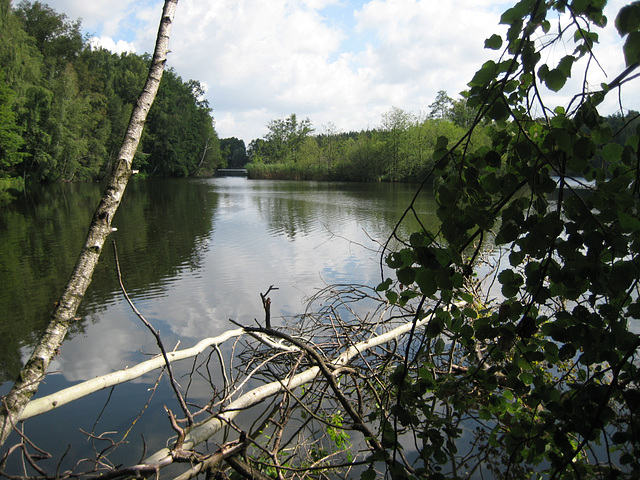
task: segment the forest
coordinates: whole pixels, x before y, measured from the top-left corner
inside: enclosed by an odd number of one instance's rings
[[[80,21],[73,21],[43,3],[23,1],[12,8],[10,0],[0,0],[0,198],[9,188],[19,189],[27,182],[90,181],[104,178],[112,168],[137,96],[148,74],[150,56],[127,53],[118,55],[101,48],[93,48],[82,34]],[[203,99],[204,90],[197,80],[184,81],[174,69],[168,68],[150,116],[133,167],[143,175],[170,176],[210,175],[223,163],[209,103]]]
[[[464,131],[438,133],[432,144],[414,140],[415,152],[424,148],[430,165],[398,224],[409,218],[420,227],[405,235],[397,227],[379,248],[380,282],[376,285],[328,284],[289,325],[275,325],[270,316],[272,285],[260,293],[264,313],[250,325],[241,325],[182,350],[166,351],[158,332],[148,325],[161,353],[139,364],[30,401],[72,322],[111,227],[111,221],[132,172],[137,138],[128,139],[92,223],[68,289],[56,305],[48,329],[0,406],[1,442],[13,443],[0,461],[0,473],[11,457],[23,466],[21,479],[168,477],[184,480],[192,478],[358,478],[431,479],[462,478],[637,479],[640,466],[640,115],[620,103],[620,113],[606,118],[601,111],[605,97],[616,97],[637,78],[640,65],[640,1],[628,2],[608,20],[603,0],[519,0],[499,17],[507,32],[487,38],[484,45],[497,56],[483,64],[469,81],[464,106],[474,113]],[[107,460],[115,441],[68,470],[45,471],[38,463],[44,456],[22,431],[24,423],[65,403],[161,368],[175,393],[174,411],[164,407],[174,435],[156,452],[143,451],[138,464],[112,464]],[[322,148],[332,152],[323,162],[332,168],[348,157],[369,162],[375,139],[384,138],[386,166],[375,174],[393,181],[413,174],[401,135],[433,133],[432,128],[456,124],[441,116],[416,122],[394,108],[383,131],[344,136],[344,144],[365,144],[355,157],[333,156],[335,146],[326,137]],[[322,134],[311,141],[312,122],[294,115],[270,122],[265,140],[249,146],[253,165],[295,165],[320,155],[306,156],[305,149],[320,148]],[[215,369],[223,371],[224,389],[211,388],[211,399],[202,406],[185,402],[186,389],[172,376],[172,361],[195,357],[187,382]],[[600,86],[588,83],[590,69],[598,68],[595,46],[608,22],[619,37],[625,65]],[[167,33],[178,0],[167,0],[147,84],[159,85],[168,46]],[[438,224],[428,223],[418,207],[421,190],[433,189]],[[223,358],[219,345],[243,337],[235,369]],[[241,428],[237,419],[254,407],[262,413],[252,429]],[[129,124],[141,131],[147,113],[138,101]],[[569,104],[556,106],[545,93],[568,92]],[[214,446],[206,442],[222,430],[225,439]],[[239,141],[223,146],[230,155],[239,150]],[[156,87],[142,90],[141,97],[155,96]],[[157,167],[149,156],[149,174]],[[4,90],[21,99],[16,88]],[[22,153],[17,141],[13,158]]]
[[[465,97],[454,100],[441,90],[431,105],[429,114],[415,114],[396,107],[383,114],[377,128],[355,132],[341,132],[331,123],[323,127],[321,132],[316,132],[309,118],[300,121],[295,113],[284,119],[272,120],[267,126],[268,132],[263,138],[252,141],[248,148],[248,169],[250,178],[282,178],[312,180],[419,182],[433,166],[431,158],[438,138],[442,136],[454,142],[462,138],[473,119],[473,111],[466,107]],[[473,136],[473,145],[478,146],[489,144],[489,126],[478,127]]]
[[[338,132],[334,124],[324,125],[321,132],[317,132],[308,118],[300,121],[294,113],[283,119],[272,120],[267,126],[268,132],[263,138],[253,140],[248,147],[246,159],[249,178],[273,179],[406,182],[419,183],[434,167],[433,155],[439,138],[445,138],[451,143],[456,143],[466,135],[470,126],[474,126],[469,141],[469,147],[476,148],[489,146],[492,138],[503,132],[503,125],[486,118],[479,123],[473,123],[478,111],[467,104],[468,92],[462,92],[459,99],[454,99],[441,89],[430,106],[428,114],[417,114],[395,107],[384,113],[377,128],[355,132]],[[617,113],[604,117],[604,121],[616,132],[615,142],[623,146],[628,137],[633,134],[638,123],[638,112],[631,110],[623,114]],[[599,156],[594,162],[601,161]]]

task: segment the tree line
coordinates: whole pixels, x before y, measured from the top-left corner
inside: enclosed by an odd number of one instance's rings
[[[138,92],[146,78],[150,56],[127,53],[117,54],[95,47],[82,35],[80,20],[73,21],[42,3],[23,0],[13,9],[9,0],[0,0],[0,200],[8,198],[7,189],[20,189],[26,182],[81,181],[103,179],[111,170]],[[378,127],[360,131],[340,132],[332,122],[317,131],[309,118],[300,119],[294,112],[286,118],[269,121],[265,137],[252,140],[247,148],[243,140],[234,137],[219,139],[215,130],[211,107],[205,99],[202,85],[196,80],[184,81],[175,70],[168,68],[149,116],[143,138],[134,160],[134,168],[144,175],[171,176],[211,175],[220,167],[248,168],[250,178],[317,180],[414,182],[424,179],[434,167],[433,156],[439,136],[456,143],[474,123],[478,112],[467,104],[468,92],[454,100],[443,90],[439,91],[428,112],[414,113],[395,107],[383,114]],[[484,119],[474,129],[471,142],[474,147],[487,146],[502,128],[495,121]],[[616,115],[606,118],[615,131],[633,132],[635,111],[624,116]],[[627,135],[615,137],[623,145]]]
[[[243,140],[233,137],[220,139],[221,154],[226,165],[232,168],[247,168],[250,178],[306,180],[420,182],[433,171],[434,166],[433,157],[439,136],[445,138],[451,143],[457,143],[473,125],[477,114],[476,110],[467,105],[466,91],[455,101],[443,90],[439,90],[428,114],[410,112],[394,106],[382,115],[380,125],[372,129],[342,132],[330,121],[317,131],[308,117],[300,121],[296,112],[285,118],[271,120],[266,126],[268,131],[263,137],[252,140],[246,148]],[[602,118],[615,133],[614,142],[623,147],[640,122],[637,111],[630,110],[623,114],[618,112]],[[504,132],[506,126],[484,118],[473,129],[471,147],[488,146],[493,138]],[[594,165],[606,161],[599,153],[591,160]],[[545,119],[541,118],[537,121],[544,125]]]
[[[374,129],[345,132],[339,132],[334,124],[323,125],[322,130],[317,132],[309,118],[300,121],[295,113],[283,119],[272,120],[267,125],[268,132],[263,138],[252,140],[245,153],[244,143],[236,139],[224,139],[222,143],[229,142],[226,158],[235,158],[236,167],[246,166],[250,178],[312,180],[419,182],[430,174],[434,167],[433,155],[440,137],[446,138],[451,145],[458,142],[473,125],[477,114],[477,110],[467,105],[466,91],[455,101],[444,90],[440,90],[428,113],[413,113],[394,106],[382,115],[380,125]],[[603,119],[616,134],[615,142],[623,146],[638,124],[638,113],[632,110],[624,114],[618,112]],[[469,146],[475,148],[488,146],[495,137],[501,135],[505,128],[497,122],[484,118],[473,130]],[[602,156],[598,155],[593,158],[594,164],[604,162]]]
[[[24,182],[96,180],[105,177],[111,169],[119,148],[135,101],[148,73],[150,56],[128,53],[116,54],[94,46],[81,34],[81,20],[73,21],[42,3],[22,1],[13,9],[9,0],[0,0],[0,186],[0,192],[10,187],[19,188]],[[145,132],[134,161],[134,168],[147,175],[168,176],[185,176],[212,171],[223,163],[209,103],[203,99],[204,90],[197,80],[183,80],[174,69],[167,68],[156,101],[147,121]]]
[[[432,156],[438,137],[443,136],[453,140],[460,139],[474,120],[474,111],[466,106],[465,97],[454,100],[444,90],[440,90],[428,113],[413,113],[394,106],[382,115],[380,125],[373,129],[345,132],[340,132],[332,122],[324,125],[318,133],[308,118],[300,121],[295,113],[284,119],[273,120],[267,124],[268,133],[263,138],[252,140],[247,151],[249,176],[253,178],[280,178],[326,180],[411,182],[420,181],[433,167]],[[478,146],[489,143],[488,131],[485,124],[474,133],[473,142]]]

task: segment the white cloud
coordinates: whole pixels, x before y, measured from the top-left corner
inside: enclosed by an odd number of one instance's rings
[[[436,3],[432,0],[269,0],[222,0],[213,3],[202,0],[180,0],[172,33],[170,63],[184,79],[197,79],[208,86],[207,94],[220,137],[236,136],[248,142],[265,135],[267,121],[296,113],[302,118],[309,117],[317,128],[332,121],[340,130],[359,130],[380,124],[380,115],[394,106],[413,112],[427,111],[438,90],[444,89],[452,96],[465,89],[466,84],[484,61],[499,54],[483,49],[484,39],[493,33],[506,31],[498,23],[500,16],[513,2],[501,0],[449,0]],[[54,0],[49,5],[73,18],[82,17],[87,31],[95,33],[105,43],[111,40],[115,50],[136,46],[139,53],[152,51],[163,1],[101,0]],[[602,48],[598,58],[610,77],[620,72],[623,64],[619,43],[613,48]],[[608,44],[619,39],[611,25],[600,34]],[[637,108],[637,87],[627,99],[628,107]],[[612,0],[608,8],[615,13],[626,0]],[[604,79],[594,77],[589,81],[596,86]],[[572,40],[561,48],[573,49]],[[615,101],[610,101],[609,109],[615,109]],[[615,15],[610,13],[610,25]]]
[[[343,130],[357,130],[378,124],[381,114],[395,105],[408,110],[425,110],[439,89],[447,89],[452,95],[461,91],[479,64],[478,57],[485,55],[482,41],[497,23],[497,14],[480,8],[473,2],[450,1],[434,10],[432,3],[409,0],[395,1],[374,1],[358,5],[348,1],[342,6],[332,3],[331,14],[341,7],[341,15],[348,21],[338,22],[325,14],[322,3],[240,1],[208,7],[196,0],[189,0],[180,4],[173,32],[171,64],[186,76],[207,79],[211,86],[208,96],[218,121],[217,126],[221,136],[239,136],[249,141],[266,133],[266,122],[295,112],[302,117],[309,116],[317,128],[331,121]],[[268,112],[255,118],[249,112]],[[236,130],[226,130],[226,125],[235,126]],[[469,35],[472,28],[478,33]]]
[[[120,54],[125,52],[130,53],[136,52],[135,43],[131,43],[121,40],[116,42],[110,37],[103,36],[99,37],[92,37],[88,40],[92,48],[103,48],[112,52]]]
[[[121,25],[125,24],[131,16],[137,2],[133,0],[98,0],[94,1],[78,0],[50,0],[44,2],[59,13],[65,13],[70,20],[82,19],[82,24],[86,32],[98,36],[120,36],[129,34],[122,29]]]

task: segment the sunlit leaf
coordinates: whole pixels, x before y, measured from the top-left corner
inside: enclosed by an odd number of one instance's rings
[[[499,50],[502,46],[503,41],[501,36],[496,34],[493,34],[492,36],[485,40],[485,45],[484,43],[485,48],[495,50]]]
[[[547,87],[548,88],[553,91],[556,92],[562,89],[566,83],[567,79],[567,75],[558,69],[551,69],[544,77],[544,82]]]

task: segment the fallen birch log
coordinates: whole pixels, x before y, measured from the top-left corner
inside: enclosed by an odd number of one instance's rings
[[[131,367],[94,378],[44,397],[35,399],[26,406],[20,418],[21,421],[47,412],[78,399],[106,388],[130,381],[166,365],[163,356],[159,355],[148,360]],[[220,345],[231,338],[243,335],[243,330],[239,329],[229,330],[218,336],[203,339],[191,348],[173,352],[167,352],[168,360],[172,362],[196,356],[209,347]]]
[[[289,378],[262,385],[250,391],[228,404],[220,413],[211,415],[208,419],[190,429],[186,435],[182,446],[182,450],[192,450],[198,445],[206,441],[232,421],[238,414],[271,396],[283,392],[285,388],[283,384],[290,390],[312,381],[320,374],[320,369],[317,365]],[[374,336],[368,340],[354,344],[333,360],[330,364],[336,367],[346,366],[353,358],[366,351],[401,337],[415,328],[421,327],[429,322],[431,314],[416,322],[410,321],[382,334]],[[172,462],[172,452],[170,448],[166,447],[143,460],[140,465],[164,467]]]
[[[53,410],[61,406],[101,390],[136,379],[150,372],[166,366],[163,356],[159,355],[132,367],[120,370],[94,378],[40,398],[35,399],[28,403],[19,419],[21,421]],[[232,338],[242,336],[245,332],[241,327],[233,330],[229,330],[215,337],[205,338],[192,347],[174,352],[166,352],[170,363],[194,357],[211,347],[220,345]],[[264,335],[252,334],[256,339],[272,348],[283,350],[297,351],[297,349],[285,346],[280,342],[275,342]]]

